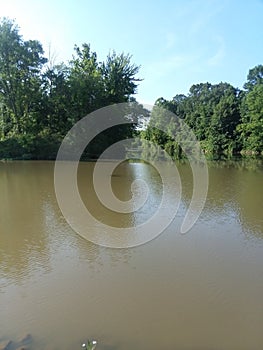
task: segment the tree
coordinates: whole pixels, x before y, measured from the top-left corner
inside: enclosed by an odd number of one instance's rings
[[[122,54],[118,55],[114,52],[108,55],[105,62],[98,62],[96,53],[92,52],[89,44],[83,44],[81,48],[75,46],[75,51],[76,55],[71,62],[69,74],[69,85],[72,92],[71,96],[72,106],[72,113],[75,122],[91,112],[108,105],[132,101],[132,95],[136,93],[137,84],[135,83],[140,80],[134,77],[138,73],[139,67],[131,63],[131,56]],[[136,126],[137,122],[128,124],[115,126],[115,127],[105,131],[96,137],[90,144],[86,151],[87,157],[95,158],[100,155],[103,150],[113,143],[120,140],[131,136]]]
[[[241,148],[243,153],[248,154],[257,154],[263,152],[263,65],[258,65],[251,69],[250,68],[247,78],[247,82],[243,85],[246,90],[243,94],[242,102],[241,107],[241,123],[237,127],[237,131],[239,135],[239,140],[241,144]]]
[[[107,57],[106,62],[101,64],[101,70],[103,78],[104,85],[104,89],[106,96],[107,104],[117,103],[124,102],[129,102],[130,96],[135,94],[138,86],[137,82],[142,80],[135,77],[138,72],[140,67],[136,65],[131,63],[132,55],[126,55],[123,53],[118,56],[114,50],[112,54],[111,52]]]
[[[42,76],[42,96],[41,111],[39,114],[39,124],[38,122],[39,131],[43,130],[48,133],[63,135],[65,135],[72,126],[74,121],[72,110],[72,90],[70,87],[68,79],[69,73],[69,68],[63,64],[48,67]]]
[[[178,126],[178,117],[183,120],[193,131],[198,140],[200,141],[206,153],[213,157],[219,157],[222,155],[226,155],[230,156],[237,151],[236,134],[236,128],[240,121],[240,91],[229,84],[222,82],[218,84],[202,83],[193,85],[190,89],[188,96],[182,95],[177,95],[170,101],[163,98],[157,99],[155,106],[163,108],[174,114],[157,111],[158,113],[153,112],[146,132],[142,133],[142,137],[157,143],[163,147],[172,157],[180,157],[182,154],[179,144],[183,143],[185,138],[179,140],[173,137],[177,134]],[[167,132],[166,135],[158,129],[158,125],[165,125]],[[173,118],[174,115],[178,116]]]
[[[186,101],[185,120],[195,133],[196,137],[202,143],[204,150],[212,156],[219,155],[224,153],[231,154],[234,152],[236,147],[233,141],[236,127],[240,120],[239,105],[240,105],[239,90],[230,85],[231,84],[221,82],[221,83],[212,85],[208,83],[193,85],[190,89],[190,93]]]
[[[215,155],[219,156],[223,154],[225,155],[232,156],[236,152],[237,146],[235,141],[236,135],[236,128],[240,121],[240,101],[238,97],[240,91],[236,89],[229,85],[227,86],[220,99],[218,103],[214,106],[210,124],[207,134],[207,141],[206,143],[207,149],[214,157]]]
[[[241,124],[237,128],[238,132],[240,133],[240,137],[242,145],[243,152],[246,153],[258,154],[263,152],[263,82],[259,81],[247,94],[243,99],[242,108],[242,115]]]
[[[173,97],[171,101],[169,101],[165,99],[162,97],[157,99],[155,103],[156,106],[161,107],[170,111],[176,115],[181,118],[184,118],[185,116],[185,108],[184,103],[186,100],[186,96],[182,94],[178,94]]]
[[[9,135],[26,133],[36,122],[36,114],[41,93],[41,69],[47,60],[43,56],[43,50],[41,44],[35,40],[24,41],[19,34],[17,25],[9,19],[3,18],[0,24],[0,98],[2,110],[2,125],[5,125],[2,129],[2,137]]]
[[[93,111],[104,106],[103,99],[104,94],[103,81],[96,53],[91,51],[89,44],[83,44],[81,49],[77,46],[74,47],[75,55],[70,63],[69,78],[69,82],[71,93],[72,112],[76,121]]]
[[[262,84],[263,84],[263,65],[258,65],[253,68],[249,70],[249,72],[247,76],[247,81],[244,85],[244,88],[249,91],[251,91],[255,85]]]
[[[14,157],[21,157],[25,154],[27,158],[33,157],[38,159],[40,152],[42,158],[47,151],[47,157],[53,156],[63,137],[76,122],[88,114],[110,104],[133,101],[132,95],[136,93],[137,84],[140,79],[135,78],[140,68],[136,65],[131,63],[131,55],[110,53],[105,62],[98,62],[96,52],[92,52],[89,44],[83,44],[82,47],[75,46],[73,60],[67,64],[54,65],[45,58],[41,44],[35,40],[24,41],[14,21],[5,18],[0,21],[0,141],[4,139],[5,145],[4,149],[15,148],[15,151],[0,153],[1,157],[5,153]],[[122,125],[106,131],[98,137],[93,146],[93,155],[98,156],[104,148],[114,142],[132,135],[138,120],[137,116],[138,105],[126,118],[132,121],[130,124]],[[46,151],[42,152],[45,147]]]

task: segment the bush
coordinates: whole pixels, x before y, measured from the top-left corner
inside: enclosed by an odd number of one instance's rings
[[[42,160],[46,159],[51,160],[55,159],[61,142],[61,138],[57,135],[25,135],[21,136],[16,136],[5,140],[0,142],[0,159],[19,159],[28,160],[32,159],[38,160]]]

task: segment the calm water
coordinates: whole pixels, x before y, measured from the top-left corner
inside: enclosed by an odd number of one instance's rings
[[[209,167],[209,191],[206,206],[196,225],[184,236],[178,232],[192,194],[190,169],[187,165],[178,164],[183,188],[183,197],[176,219],[158,238],[142,246],[128,249],[115,249],[100,247],[83,239],[68,226],[59,209],[55,198],[53,180],[54,162],[9,162],[0,165],[0,340],[11,339],[15,341],[28,332],[33,336],[32,348],[37,349],[71,350],[81,348],[81,343],[90,337],[100,341],[97,349],[190,350],[263,350],[263,171],[259,167],[249,168],[234,163],[216,164]],[[117,214],[101,206],[91,188],[92,163],[82,163],[79,170],[79,187],[84,201],[97,218],[118,227],[125,227],[142,221],[152,215],[161,196],[161,180],[150,165],[138,163],[123,164],[116,169],[112,185],[121,200],[130,199],[130,183],[139,174],[146,180],[151,188],[149,200],[141,211],[131,214]]]

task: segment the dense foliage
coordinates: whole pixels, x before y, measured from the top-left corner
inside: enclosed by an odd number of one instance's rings
[[[104,62],[98,61],[96,53],[91,51],[89,44],[84,44],[80,47],[75,46],[72,60],[67,64],[55,65],[44,56],[42,45],[36,40],[25,41],[19,33],[18,27],[12,20],[3,18],[0,23],[0,158],[47,159],[54,159],[61,141],[71,127],[85,115],[102,107],[121,102],[133,101],[139,80],[136,76],[140,68],[131,63],[131,55],[110,53]],[[185,121],[192,129],[208,157],[215,158],[239,155],[256,155],[263,154],[263,65],[258,65],[249,71],[243,90],[238,89],[227,83],[211,84],[207,82],[193,85],[190,89],[188,95],[177,95],[170,101],[160,97],[154,105],[172,112]],[[152,112],[149,125],[140,132],[140,139],[152,141],[160,145],[175,158],[182,157],[182,149],[175,137],[177,125],[176,118],[165,119],[165,114]],[[136,129],[136,112],[134,123],[113,128],[96,137],[84,154],[88,158],[96,158],[109,145],[121,139],[131,137]],[[167,133],[161,132],[157,126],[166,123]]]
[[[240,90],[227,83],[212,84],[208,83],[204,83],[196,84],[191,87],[188,95],[176,95],[171,101],[160,98],[155,102],[155,106],[165,108],[184,120],[187,125],[191,127],[200,143],[206,155],[211,158],[231,157],[237,155],[256,155],[263,154],[263,65],[259,65],[249,71],[247,81],[244,85],[244,90]],[[141,138],[155,142],[162,146],[169,154],[175,158],[180,157],[182,152],[180,146],[173,136],[176,134],[176,122],[171,116],[169,120],[164,121],[162,113],[153,113],[150,122],[146,130],[141,132]],[[159,125],[165,123],[168,133],[164,134],[158,128]]]
[[[88,44],[83,44],[81,48],[75,45],[73,58],[68,65],[62,64],[54,65],[45,58],[41,44],[36,40],[24,41],[19,32],[17,25],[9,19],[4,18],[0,23],[0,158],[29,158],[38,159],[55,158],[59,146],[64,136],[75,123],[90,112],[111,104],[125,102],[132,100],[132,95],[136,93],[138,79],[136,77],[139,67],[131,63],[131,55],[110,53],[104,62],[99,62],[96,53],[92,52]],[[130,137],[135,125],[131,124],[103,134],[96,141],[96,151],[91,144],[91,149],[86,151],[86,156],[96,158],[105,147],[120,138],[120,133],[124,137]]]

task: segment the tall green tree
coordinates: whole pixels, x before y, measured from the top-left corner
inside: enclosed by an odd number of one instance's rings
[[[139,80],[134,76],[138,73],[139,67],[131,63],[131,56],[122,54],[118,55],[114,52],[109,54],[105,62],[98,62],[96,53],[92,52],[89,44],[83,44],[81,48],[75,46],[75,55],[70,65],[69,78],[69,85],[71,90],[72,112],[75,122],[91,112],[108,105],[125,102],[132,101],[132,95],[136,93],[137,83]],[[100,135],[89,145],[89,149],[87,150],[88,156],[96,158],[101,152],[111,144],[121,139],[130,137],[135,129],[136,122],[128,124],[116,126],[109,130],[105,131]]]
[[[0,24],[0,96],[2,124],[2,138],[8,135],[19,134],[23,134],[30,130],[36,122],[36,115],[41,95],[41,70],[46,61],[43,55],[43,50],[41,44],[35,40],[24,41],[20,35],[16,24],[11,19],[3,18]]]
[[[177,95],[170,101],[160,98],[156,101],[155,106],[164,108],[174,114],[157,112],[153,111],[150,122],[146,131],[142,133],[142,137],[157,143],[163,147],[171,156],[180,157],[182,154],[178,141],[174,136],[177,135],[178,123],[178,119],[171,116],[175,115],[184,120],[187,125],[194,131],[196,137],[200,141],[205,152],[214,158],[224,154],[230,156],[237,151],[236,132],[236,128],[240,121],[240,91],[227,83],[212,84],[208,83],[194,84],[190,89],[188,96],[182,95]],[[166,133],[161,132],[158,128],[159,125],[165,125]]]
[[[244,88],[249,91],[251,91],[255,85],[262,84],[263,84],[263,65],[258,65],[249,70],[249,72],[247,76],[247,81],[244,85]]]
[[[126,102],[128,102],[131,96],[135,94],[137,90],[138,82],[142,80],[135,77],[139,70],[140,67],[136,65],[131,63],[132,56],[123,54],[123,53],[118,55],[114,50],[113,52],[108,54],[105,62],[103,62],[100,68],[103,77],[105,98],[106,98],[107,104]]]
[[[263,152],[263,81],[258,81],[245,96],[242,103],[242,116],[240,125],[238,125],[237,129],[240,135],[241,145],[242,143],[242,149],[245,154],[258,154]]]
[[[69,82],[71,93],[72,112],[76,121],[80,119],[89,113],[103,106],[103,97],[104,92],[102,75],[100,70],[96,52],[92,52],[89,44],[83,44],[81,48],[76,45],[74,49],[75,55],[70,63]]]
[[[98,61],[96,52],[91,51],[90,44],[84,44],[80,47],[75,46],[73,59],[67,65],[63,64],[55,65],[51,62],[47,63],[41,44],[35,40],[25,41],[19,33],[19,29],[15,22],[4,17],[0,22],[0,141],[4,140],[5,149],[10,147],[17,149],[8,153],[11,157],[19,157],[24,154],[28,157],[39,157],[39,152],[43,158],[45,153],[54,155],[57,147],[68,130],[79,120],[91,112],[110,104],[132,101],[140,80],[136,76],[140,68],[131,62],[131,55],[110,53],[104,62]],[[92,154],[96,157],[106,147],[119,139],[131,136],[137,125],[137,119],[135,110],[126,117],[133,121],[128,125],[122,125],[105,132],[94,142]],[[0,156],[5,155],[5,151],[0,151]]]
[[[237,126],[237,130],[239,137],[240,146],[242,153],[250,155],[251,154],[258,154],[263,152],[263,65],[258,65],[253,68],[249,70],[246,83],[244,85],[245,90],[242,95],[241,112],[241,123]]]
[[[213,108],[213,112],[211,118],[206,136],[206,141],[204,144],[206,149],[213,157],[218,156],[225,155],[232,156],[237,150],[238,146],[235,140],[236,138],[236,128],[240,121],[240,107],[239,90],[234,88],[230,85],[224,84],[225,89],[223,91],[219,92],[220,98]]]
[[[42,95],[41,110],[39,114],[39,124],[38,122],[39,131],[43,131],[46,133],[50,133],[64,136],[74,123],[74,117],[72,109],[72,89],[69,84],[69,68],[63,64],[53,66],[48,67],[42,76]]]

